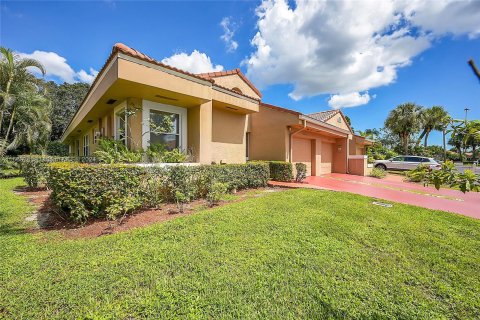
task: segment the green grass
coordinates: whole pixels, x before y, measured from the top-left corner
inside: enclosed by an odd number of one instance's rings
[[[393,208],[374,207],[370,198],[350,194],[315,190],[294,190],[273,193],[209,210],[161,224],[89,240],[65,240],[58,234],[23,234],[24,219],[32,209],[25,200],[12,194],[11,190],[20,183],[21,179],[0,180],[0,318],[48,319],[205,318],[374,318],[431,319],[454,318],[472,319],[480,317],[480,222],[466,217],[404,205],[395,204]]]

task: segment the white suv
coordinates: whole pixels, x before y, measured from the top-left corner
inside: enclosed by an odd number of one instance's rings
[[[387,170],[410,170],[414,169],[421,164],[427,166],[431,169],[440,169],[441,165],[437,161],[432,158],[416,156],[399,156],[386,160],[376,160],[373,165],[376,168]]]

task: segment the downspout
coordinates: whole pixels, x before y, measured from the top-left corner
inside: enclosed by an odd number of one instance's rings
[[[306,128],[306,120],[302,120],[303,122],[303,128],[300,129],[292,133],[291,131],[291,127],[290,126],[288,127],[289,131],[289,161],[291,164],[292,160],[292,137],[296,134],[300,132],[305,130]]]
[[[349,171],[349,149],[350,143],[349,134],[346,139],[346,172],[347,174],[351,173]],[[354,137],[352,134],[352,139],[354,139]]]

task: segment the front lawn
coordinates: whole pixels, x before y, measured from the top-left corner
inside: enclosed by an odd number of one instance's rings
[[[274,193],[143,228],[93,239],[64,240],[59,233],[24,233],[25,218],[31,214],[32,208],[25,199],[12,193],[12,189],[22,184],[19,178],[0,181],[0,318],[52,319],[79,318],[135,319],[144,318],[389,318],[480,318],[480,221],[447,213],[398,204],[391,208],[373,206],[371,198],[351,194],[314,190],[293,190]]]

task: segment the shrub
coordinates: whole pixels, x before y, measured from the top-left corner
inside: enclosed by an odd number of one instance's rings
[[[48,166],[49,173],[48,178],[48,185],[52,190],[52,201],[66,213],[68,218],[81,223],[92,217],[98,218],[105,217],[112,219],[129,212],[141,206],[142,202],[141,195],[141,182],[144,176],[145,170],[140,167],[125,165],[112,165],[65,163],[53,163]]]
[[[49,156],[58,156],[65,157],[69,156],[69,147],[59,141],[52,141],[48,143],[46,151]]]
[[[105,138],[99,139],[98,148],[94,153],[94,156],[102,163],[112,164],[115,163],[137,163],[142,161],[143,154],[141,152],[133,151],[128,150],[123,141]]]
[[[209,191],[206,196],[206,199],[211,207],[218,204],[224,195],[226,194],[228,187],[226,183],[216,182],[211,185],[211,186]]]
[[[270,178],[271,180],[288,182],[292,180],[293,179],[293,175],[292,164],[288,162],[280,161],[268,161],[270,173]]]
[[[425,182],[431,169],[427,166],[422,164],[413,169],[406,172],[407,181],[408,180],[412,182]]]
[[[301,182],[306,178],[306,174],[307,168],[306,164],[302,163],[296,163],[295,166],[296,170],[296,174],[295,181],[297,182]]]
[[[372,168],[371,172],[370,172],[369,176],[380,179],[382,179],[386,177],[386,171],[380,168]]]
[[[181,163],[185,162],[188,158],[188,153],[184,152],[177,148],[168,151],[164,144],[153,144],[149,146],[146,152],[147,157],[150,162],[173,163]]]
[[[21,174],[27,184],[31,188],[37,188],[42,185],[46,183],[48,174],[48,169],[47,164],[54,162],[62,162],[72,161],[73,158],[65,157],[55,157],[35,155],[23,155],[18,157],[19,164],[20,166]]]

